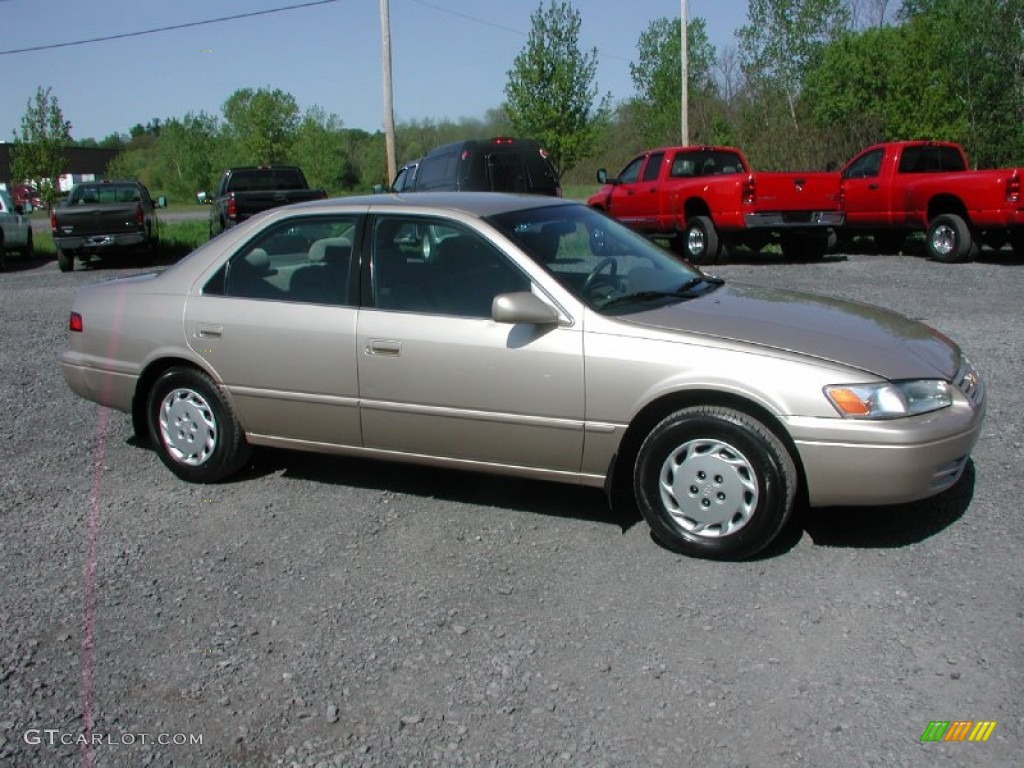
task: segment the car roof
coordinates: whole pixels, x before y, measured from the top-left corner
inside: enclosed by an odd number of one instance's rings
[[[485,217],[513,211],[562,205],[582,205],[578,202],[551,196],[488,192],[447,192],[392,193],[327,199],[289,206],[286,210],[293,212],[304,211],[314,212],[341,211],[353,208],[361,210],[372,209],[379,212],[392,208],[406,210],[413,208],[423,211],[434,211],[441,213],[459,212],[479,217]]]

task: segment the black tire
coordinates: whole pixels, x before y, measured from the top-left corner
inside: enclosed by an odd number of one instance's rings
[[[61,249],[57,249],[57,261],[58,267],[61,272],[69,272],[74,269],[75,259],[74,253]]]
[[[879,254],[892,255],[898,254],[902,249],[906,242],[906,233],[898,231],[876,232],[872,237],[876,250]]]
[[[634,473],[634,489],[639,507],[654,536],[663,546],[687,556],[734,560],[749,557],[766,547],[784,527],[793,510],[798,476],[793,459],[779,439],[765,425],[744,412],[722,407],[701,406],[683,409],[667,417],[652,430],[638,452]]]
[[[926,245],[929,256],[937,261],[949,264],[966,262],[974,259],[978,252],[978,244],[967,222],[958,214],[942,214],[933,219],[927,233]]]
[[[1018,227],[1011,230],[1009,236],[1009,241],[1014,253],[1015,257],[1019,259],[1024,259],[1024,227]]]
[[[231,405],[208,375],[194,368],[176,367],[168,370],[157,379],[149,393],[146,408],[150,440],[165,466],[181,479],[195,483],[213,483],[223,480],[241,469],[247,462],[251,452]]]
[[[35,254],[33,234],[31,229],[29,229],[27,242],[25,246],[19,249],[19,253],[22,258],[28,260],[33,259]]]
[[[674,243],[676,251],[693,264],[698,265],[711,265],[717,263],[721,254],[721,241],[713,222],[708,216],[696,216],[687,220],[686,228],[676,236]]]

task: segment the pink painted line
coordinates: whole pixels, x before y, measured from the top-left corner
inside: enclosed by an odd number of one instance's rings
[[[83,743],[81,750],[82,768],[93,768],[92,730],[94,722],[92,712],[93,684],[93,658],[96,606],[96,580],[97,546],[106,443],[108,431],[109,409],[101,407],[97,423],[93,465],[92,480],[86,524],[86,556],[83,572],[85,599],[82,647],[82,687],[81,694]],[[118,347],[118,335],[122,319],[123,293],[119,293],[107,350],[107,359],[112,359]],[[108,376],[104,384],[104,401],[109,394],[112,378]]]

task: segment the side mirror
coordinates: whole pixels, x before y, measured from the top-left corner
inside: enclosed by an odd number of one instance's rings
[[[156,208],[165,208],[167,205],[167,201],[165,196],[159,196],[156,201]]]
[[[27,203],[25,204],[14,204],[13,207],[14,212],[19,215],[24,215],[26,212],[25,208],[28,207],[28,212],[31,212],[31,205]]]
[[[603,184],[608,183],[608,179],[607,172],[605,168],[601,168],[597,170],[596,175],[598,183]]]
[[[553,325],[558,323],[559,316],[555,309],[530,292],[514,292],[495,296],[492,303],[492,318],[495,322],[511,324]]]
[[[380,194],[386,191],[384,186],[378,183],[373,185],[372,190],[373,194]]]

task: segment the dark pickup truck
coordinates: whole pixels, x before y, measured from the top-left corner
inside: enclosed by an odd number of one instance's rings
[[[304,175],[297,166],[273,166],[232,168],[225,171],[219,179],[212,204],[210,223],[210,238],[260,212],[281,206],[328,197],[323,189],[310,189]]]
[[[51,211],[50,220],[52,236],[57,252],[58,267],[63,272],[72,271],[76,257],[86,263],[92,256],[113,251],[136,250],[150,258],[154,256],[159,244],[159,223],[155,210],[166,205],[166,198],[160,197],[154,202],[145,186],[135,180],[112,180],[80,183],[72,189],[66,200]]]

